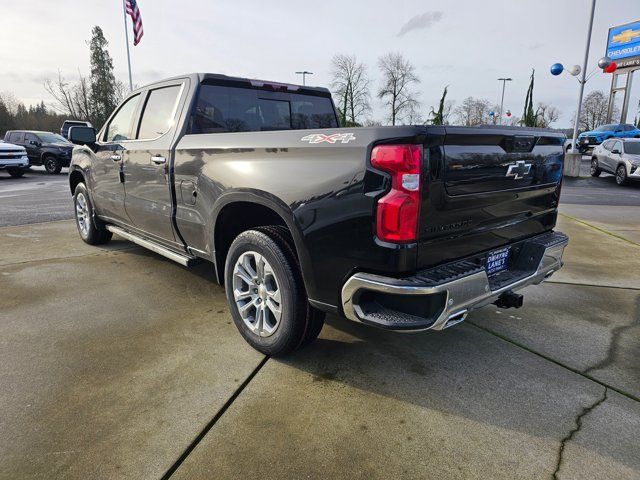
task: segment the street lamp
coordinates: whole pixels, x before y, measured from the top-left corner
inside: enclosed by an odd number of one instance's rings
[[[311,75],[314,73],[306,70],[304,71],[299,71],[295,72],[296,74],[301,75],[302,75],[303,82],[303,86],[307,85],[306,84],[306,75]]]
[[[499,124],[502,124],[503,104],[504,101],[505,87],[507,81],[512,81],[512,78],[500,78],[497,80],[502,81],[503,84],[502,89],[502,94],[500,107],[499,116]]]

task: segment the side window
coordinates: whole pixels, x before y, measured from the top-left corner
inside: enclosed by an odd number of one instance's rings
[[[610,140],[606,140],[602,145],[604,149],[608,150],[609,152],[611,149],[611,147],[613,142]]]
[[[151,90],[145,105],[137,137],[139,139],[153,139],[162,135],[168,131],[173,124],[175,114],[181,85],[178,85]]]
[[[103,140],[107,142],[114,142],[123,141],[131,139],[132,122],[140,99],[140,94],[137,94],[125,101],[116,114],[111,120],[106,129]]]
[[[31,133],[25,133],[25,143],[29,144],[31,141],[37,142],[38,140],[37,136]]]
[[[622,152],[622,142],[618,141],[614,141],[616,142],[613,145],[613,146],[612,150],[616,150],[620,152]]]
[[[635,130],[635,127],[633,125],[627,124],[625,126],[625,131],[631,131]]]
[[[9,143],[23,143],[24,136],[25,135],[19,132],[14,132],[10,134],[8,139]]]

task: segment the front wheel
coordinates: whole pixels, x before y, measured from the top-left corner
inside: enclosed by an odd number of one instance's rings
[[[87,189],[83,183],[79,183],[76,187],[73,199],[74,205],[76,223],[79,234],[84,242],[91,245],[97,245],[106,243],[112,239],[112,233],[106,229],[102,223],[94,216],[94,212]]]
[[[619,165],[616,171],[616,176],[615,174],[616,182],[618,185],[623,186],[627,184],[628,182],[626,168],[624,165]]]
[[[262,353],[272,356],[285,355],[314,340],[322,328],[323,316],[309,305],[297,261],[285,239],[274,227],[245,231],[233,241],[227,256],[225,268],[225,284],[227,297],[234,322],[241,334],[250,345]]]
[[[47,173],[50,174],[58,174],[61,172],[62,166],[58,160],[54,156],[48,155],[50,156],[45,157],[43,164]]]
[[[25,172],[23,168],[8,168],[7,170],[11,177],[15,178],[19,178],[23,176]]]
[[[599,177],[602,171],[599,166],[599,165],[597,157],[593,157],[591,163],[590,173],[592,177]]]

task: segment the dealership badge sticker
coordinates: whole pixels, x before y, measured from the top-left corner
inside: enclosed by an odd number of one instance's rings
[[[310,134],[305,136],[301,138],[301,141],[310,143],[311,144],[327,143],[334,144],[338,142],[345,144],[351,141],[357,139],[353,133],[336,133],[331,135],[317,134]]]

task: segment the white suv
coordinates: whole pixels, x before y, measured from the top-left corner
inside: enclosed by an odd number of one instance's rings
[[[17,178],[22,176],[29,165],[27,153],[25,147],[6,143],[0,141],[0,170],[6,169],[7,171],[12,177]]]
[[[591,168],[591,175],[595,177],[599,176],[603,171],[615,175],[617,185],[625,185],[631,180],[640,180],[640,138],[627,138],[623,139],[617,138],[615,139],[609,139],[594,148],[592,155]]]

